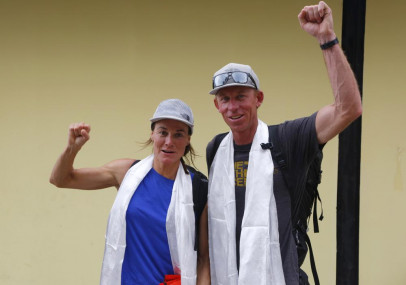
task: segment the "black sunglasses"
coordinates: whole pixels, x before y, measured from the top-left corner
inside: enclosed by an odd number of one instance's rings
[[[222,86],[226,85],[230,78],[232,79],[234,83],[246,84],[250,80],[253,85],[256,89],[258,89],[254,79],[252,77],[249,73],[238,71],[234,72],[230,72],[219,74],[213,77],[213,89]]]

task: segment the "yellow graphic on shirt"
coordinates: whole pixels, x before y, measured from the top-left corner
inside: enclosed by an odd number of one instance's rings
[[[245,187],[246,185],[247,171],[248,165],[248,161],[238,161],[234,163],[235,175],[235,186],[240,187]]]

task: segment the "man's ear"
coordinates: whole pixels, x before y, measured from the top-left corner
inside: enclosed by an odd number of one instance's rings
[[[219,109],[219,104],[218,106],[217,96],[215,96],[214,99],[214,104],[217,109],[218,111]]]
[[[258,109],[263,102],[264,98],[264,93],[262,91],[258,90],[256,94],[257,100],[257,107]]]

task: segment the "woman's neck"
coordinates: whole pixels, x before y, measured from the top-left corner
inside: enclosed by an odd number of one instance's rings
[[[166,178],[173,180],[175,180],[177,173],[179,167],[180,161],[179,161],[176,163],[169,165],[160,163],[160,162],[154,160],[153,165],[154,170],[158,173]]]

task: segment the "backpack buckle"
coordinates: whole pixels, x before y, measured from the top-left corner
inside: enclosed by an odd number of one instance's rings
[[[269,149],[269,150],[273,149],[273,145],[272,142],[267,142],[269,143],[262,143],[260,144],[262,149],[264,150]]]

